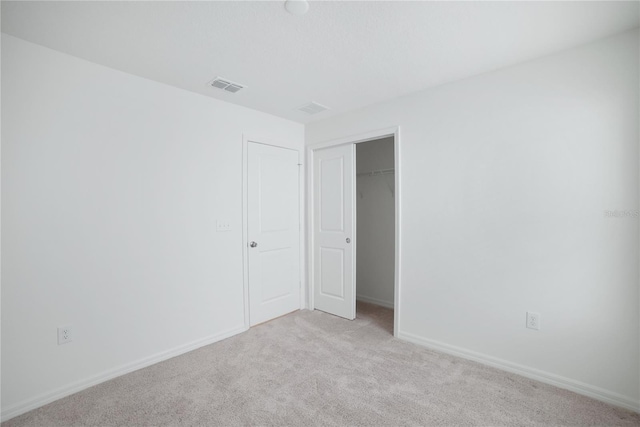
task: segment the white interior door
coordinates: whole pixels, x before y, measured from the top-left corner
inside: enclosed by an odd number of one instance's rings
[[[298,151],[252,142],[248,142],[248,175],[247,188],[248,206],[247,219],[249,290],[249,319],[252,326],[296,310],[300,308],[299,253],[299,188]]]
[[[316,309],[349,319],[355,319],[355,281],[354,258],[355,244],[354,240],[355,206],[354,190],[355,154],[355,143],[322,149],[314,150],[313,154],[314,162],[314,231],[314,305]]]

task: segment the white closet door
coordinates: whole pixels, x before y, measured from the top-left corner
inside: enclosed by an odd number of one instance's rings
[[[354,240],[355,210],[355,144],[349,144],[314,151],[314,230],[314,308],[351,320],[355,318],[355,279],[354,260],[355,244]]]
[[[252,142],[248,143],[248,225],[249,309],[250,326],[255,325],[299,309],[300,304],[299,257],[299,222],[298,151]]]

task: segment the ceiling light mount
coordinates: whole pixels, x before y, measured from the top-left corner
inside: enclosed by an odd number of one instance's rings
[[[309,8],[309,4],[307,0],[286,0],[284,5],[286,10],[290,13],[294,15],[300,16],[306,14]]]

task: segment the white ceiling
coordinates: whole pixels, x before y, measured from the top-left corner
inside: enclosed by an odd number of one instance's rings
[[[639,22],[639,3],[603,1],[573,2],[408,2],[396,1],[356,2],[324,2],[311,0],[307,15],[295,16],[285,12],[283,1],[193,2],[55,2],[2,2],[2,31],[20,38],[136,75],[304,123],[430,87],[532,59],[637,27]],[[249,87],[233,95],[206,85],[217,75],[245,84]],[[332,110],[310,116],[295,109],[312,100],[328,106]]]

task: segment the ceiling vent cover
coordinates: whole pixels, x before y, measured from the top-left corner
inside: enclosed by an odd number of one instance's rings
[[[298,110],[306,113],[311,115],[319,113],[323,111],[329,110],[329,108],[315,102],[311,102],[309,103],[304,105],[300,107],[298,107]]]
[[[228,92],[235,93],[246,87],[246,86],[237,83],[225,78],[217,77],[208,84],[215,88],[227,91]]]

